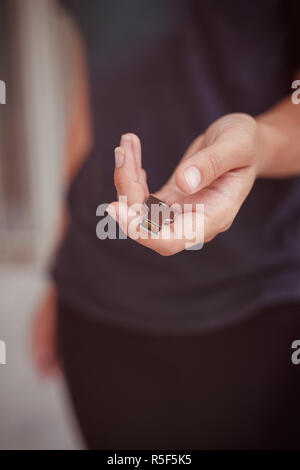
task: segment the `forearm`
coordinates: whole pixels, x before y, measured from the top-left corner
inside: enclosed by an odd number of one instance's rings
[[[258,176],[262,177],[279,178],[300,175],[300,105],[293,104],[289,96],[273,108],[257,118],[258,130],[260,138],[260,146],[258,172]]]

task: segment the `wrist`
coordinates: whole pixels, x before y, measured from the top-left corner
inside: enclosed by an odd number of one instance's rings
[[[263,115],[256,118],[258,142],[257,174],[257,177],[270,177],[276,175],[276,171],[278,158],[281,159],[285,152],[288,145],[286,135],[281,130],[279,126],[269,118]]]

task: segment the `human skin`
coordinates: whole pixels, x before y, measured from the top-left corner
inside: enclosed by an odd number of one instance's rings
[[[155,195],[169,203],[178,202],[205,203],[205,243],[223,231],[228,230],[257,178],[261,177],[281,178],[300,174],[300,106],[293,104],[288,96],[287,98],[262,115],[255,118],[245,114],[233,114],[225,116],[215,122],[191,144],[167,182]],[[87,154],[91,144],[91,136],[87,78],[82,48],[77,40],[75,47],[75,76],[73,105],[70,111],[70,120],[66,152],[65,180],[70,183]],[[33,324],[32,347],[34,362],[42,375],[50,376],[56,373],[60,367],[55,345],[57,293],[55,285],[51,282],[35,314]],[[129,203],[143,202],[148,192],[147,177],[142,167],[141,144],[137,136],[130,133],[123,136],[116,154],[118,163],[123,162],[115,171],[115,184],[119,195],[127,195]],[[184,249],[184,240],[146,240],[143,244],[163,255],[172,255]],[[201,183],[193,190],[188,186],[185,177],[185,170],[194,166],[200,171]],[[110,205],[112,215],[118,219],[118,203],[116,201]]]
[[[256,178],[281,178],[300,174],[300,109],[288,97],[270,110],[255,118],[246,114],[238,113],[226,115],[212,123],[206,131],[194,140],[164,186],[153,194],[170,205],[176,203],[180,205],[191,204],[194,212],[197,204],[204,204],[204,242],[210,241],[220,233],[229,229],[242,205],[252,188]],[[115,149],[115,159],[116,163],[114,180],[118,195],[127,197],[127,207],[115,201],[108,206],[107,212],[116,219],[124,231],[136,215],[127,210],[134,204],[142,204],[149,193],[146,174],[142,167],[141,144],[136,134],[128,133],[121,137],[120,146]],[[134,237],[137,242],[165,256],[173,255],[185,249],[188,240],[184,237],[178,238],[173,233],[168,237],[164,237],[164,228],[159,236],[146,239],[142,235]]]

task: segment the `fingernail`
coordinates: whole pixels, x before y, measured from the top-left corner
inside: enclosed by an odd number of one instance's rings
[[[115,154],[115,164],[116,168],[120,168],[123,164],[124,162],[124,158],[125,154],[123,149],[121,147],[117,147],[114,152]]]
[[[121,136],[121,145],[125,147],[125,149],[132,150],[132,141],[130,136],[126,134]]]
[[[187,183],[192,191],[196,191],[194,190],[199,186],[201,181],[201,177],[200,172],[198,168],[194,166],[191,166],[185,170],[184,175]]]

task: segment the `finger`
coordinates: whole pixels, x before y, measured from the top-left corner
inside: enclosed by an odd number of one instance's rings
[[[229,171],[212,184],[212,185],[193,195],[188,196],[183,200],[184,204],[191,204],[194,211],[197,204],[203,204],[204,210],[204,241],[208,242],[220,233],[230,228],[237,214],[250,191],[255,180],[255,172],[252,167]]]
[[[163,201],[168,205],[170,206],[175,203],[182,200],[183,198],[187,196],[180,190],[176,184],[171,182],[167,182],[164,186],[154,193],[153,194],[155,197]]]
[[[242,133],[236,133],[234,139],[231,133],[227,133],[225,138],[220,136],[213,144],[201,150],[185,160],[180,164],[176,171],[175,178],[176,183],[180,189],[186,193],[194,193],[209,185],[225,173],[233,169],[244,167],[251,164],[251,143],[247,137]]]
[[[136,160],[134,152],[134,147],[132,138],[131,134],[125,134],[121,136],[120,145],[120,147],[125,151],[125,155],[124,164],[120,167],[124,169],[125,169],[132,181],[138,182],[138,174]]]
[[[131,137],[127,135],[121,137],[121,146],[115,149],[115,165],[114,180],[118,196],[124,196],[128,198],[128,204],[130,205],[136,202],[142,202],[145,198],[145,193],[143,185],[140,184],[138,180],[138,176],[136,164]]]
[[[164,225],[161,230],[156,236],[140,227],[141,217],[143,210],[139,208],[134,209],[121,202],[114,202],[109,205],[106,210],[119,224],[122,230],[129,237],[142,245],[155,251],[162,255],[167,256],[175,254],[197,243],[202,242],[204,237],[203,222],[203,215],[200,221],[199,214],[189,211],[185,213],[179,213],[176,218],[174,224]]]
[[[142,186],[143,186],[146,197],[149,194],[149,190],[147,180],[147,175],[146,171],[142,168],[140,171],[139,176],[139,181]]]
[[[181,163],[183,162],[192,156],[203,147],[205,142],[204,136],[203,134],[199,136],[189,145],[182,158]],[[169,192],[169,187],[175,187],[179,189],[177,185],[176,184],[176,170],[174,170],[162,190],[164,193],[166,189],[166,191]]]
[[[164,225],[157,238],[146,233],[147,237],[138,229],[140,218],[124,205],[117,202],[110,204],[107,210],[120,225],[123,231],[131,238],[143,245],[165,256],[173,255],[183,250],[197,245],[197,249],[201,248],[204,242],[210,241],[217,235],[230,227],[240,208],[251,189],[255,178],[255,171],[251,167],[246,169],[234,170],[226,173],[213,184],[197,194],[188,196],[183,201],[184,212],[180,213],[175,219],[174,224]]]
[[[142,168],[142,153],[140,140],[136,134],[132,133],[128,133],[121,137],[123,137],[125,138],[126,136],[130,138],[133,149],[135,159],[136,167],[138,171]],[[121,140],[121,146],[122,144],[122,138]]]
[[[142,164],[142,152],[141,143],[139,138],[136,134],[130,133],[129,133],[125,135],[131,136],[134,155],[137,169],[139,183],[143,185],[146,194],[149,194],[149,190],[148,188],[146,171],[143,169]]]
[[[185,152],[182,160],[186,160],[186,159],[191,157],[192,156],[198,151],[204,147],[205,143],[205,138],[204,134],[202,134],[196,138],[189,146]]]

